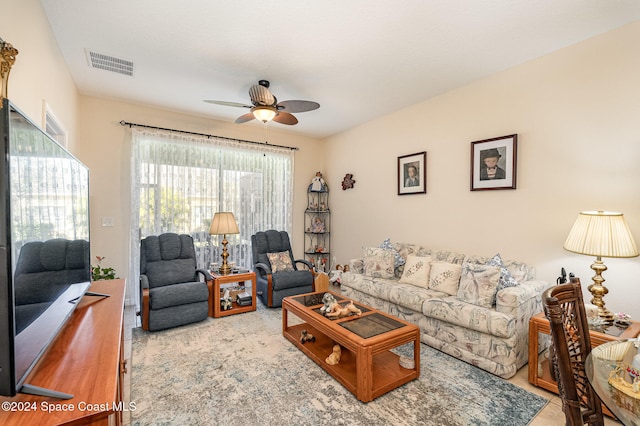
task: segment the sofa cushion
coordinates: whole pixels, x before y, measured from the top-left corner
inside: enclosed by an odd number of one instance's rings
[[[430,265],[429,280],[428,288],[435,290],[440,291],[452,296],[457,294],[461,273],[461,265],[440,261],[432,261]]]
[[[504,266],[515,280],[520,283],[525,281],[534,280],[535,278],[535,268],[524,263],[519,261],[501,259]],[[466,256],[465,261],[472,261],[476,263],[488,263],[491,258],[476,255]]]
[[[490,258],[487,262],[487,265],[490,265],[499,267],[501,272],[499,279],[498,290],[504,289],[504,288],[517,286],[518,282],[512,275],[509,271],[504,264],[502,259],[499,253]]]
[[[457,294],[458,299],[469,303],[488,308],[490,308],[495,305],[496,295],[498,289],[501,270],[500,266],[494,266],[486,264],[469,263],[465,261],[462,267],[462,271],[459,288]]]
[[[399,282],[410,284],[422,287],[428,288],[431,257],[422,257],[411,255],[409,255],[406,261],[401,278],[400,278]]]
[[[439,292],[434,290],[405,283],[401,283],[396,279],[387,279],[375,278],[350,272],[345,272],[342,277],[342,286],[346,286],[365,294],[388,302],[393,303],[416,312],[422,312],[422,306],[424,299],[448,297],[447,293]]]
[[[392,251],[374,247],[363,247],[364,274],[368,276],[380,278],[390,278],[394,276],[394,255]]]
[[[268,257],[271,268],[272,273],[285,272],[289,272],[295,270],[292,263],[289,251],[281,251],[283,252],[271,253],[267,253],[267,257]]]
[[[393,243],[392,245],[405,260],[410,255],[414,255],[423,257],[426,256],[431,256],[434,261],[444,261],[457,264],[461,264],[465,257],[465,255],[460,253],[444,250],[433,250],[416,244],[402,243]],[[401,266],[400,268],[400,274],[402,273]]]
[[[509,315],[462,301],[454,296],[443,298],[432,298],[424,301],[422,311],[427,317],[431,317],[469,329],[503,338],[508,338],[515,334],[516,328],[516,318]]]
[[[386,250],[390,250],[393,252],[394,256],[394,268],[397,268],[405,264],[407,258],[403,258],[400,254],[394,247],[391,243],[390,238],[387,238],[381,243],[379,247]]]

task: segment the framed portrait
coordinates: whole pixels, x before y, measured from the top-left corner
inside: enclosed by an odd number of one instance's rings
[[[471,144],[471,178],[470,191],[485,190],[516,189],[516,183],[517,134],[505,136],[473,142]]]
[[[398,157],[398,195],[417,194],[426,193],[426,152],[422,152]]]

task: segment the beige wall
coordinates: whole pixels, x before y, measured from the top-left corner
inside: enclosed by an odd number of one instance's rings
[[[91,188],[91,246],[92,254],[106,257],[103,265],[115,267],[121,277],[126,276],[129,256],[130,192],[130,147],[129,128],[119,124],[120,120],[154,126],[255,141],[264,141],[265,134],[262,126],[249,124],[240,126],[233,123],[216,121],[207,118],[190,116],[133,104],[84,96],[80,96],[80,125],[78,157],[90,168]],[[300,148],[295,153],[295,180],[292,233],[291,238],[294,251],[300,257],[303,250],[303,212],[306,207],[306,188],[315,173],[323,167],[322,159],[323,155],[322,144],[316,139],[278,131],[277,124],[270,124],[268,131],[269,143]],[[114,227],[101,227],[103,217],[111,217],[115,219]]]
[[[490,256],[499,251],[504,257],[524,260],[537,266],[539,278],[554,282],[562,265],[588,283],[592,258],[565,252],[561,246],[578,212],[592,208],[623,211],[636,238],[640,243],[640,144],[637,125],[640,114],[640,60],[633,43],[640,38],[640,23],[635,23],[522,65],[322,141],[271,131],[270,142],[301,147],[296,157],[293,239],[296,253],[302,253],[303,210],[306,204],[306,187],[316,170],[322,170],[331,189],[332,251],[340,264],[360,255],[361,245],[376,245],[386,238]],[[117,123],[122,120],[252,140],[263,140],[262,127],[241,126],[124,103],[78,96],[38,0],[0,0],[0,36],[20,50],[10,81],[9,93],[12,100],[38,123],[41,119],[43,98],[70,132],[70,150],[91,168],[92,252],[106,257],[119,272],[127,270],[128,248],[126,242],[129,212],[129,191],[127,130]],[[519,134],[517,190],[469,192],[469,142],[513,133]],[[640,259],[604,259],[610,270],[604,274],[611,292],[606,299],[612,310],[628,312],[639,319],[637,280],[640,275]],[[397,156],[428,151],[428,194],[397,196]],[[355,188],[343,192],[339,185],[346,173],[354,173]],[[102,216],[115,217],[114,228],[100,227]]]
[[[37,124],[42,127],[43,101],[45,101],[55,116],[64,126],[68,133],[68,146],[72,152],[76,149],[75,143],[77,108],[77,92],[73,81],[55,40],[39,0],[0,0],[0,37],[5,41],[12,44],[19,52],[9,77],[8,98]]]
[[[623,212],[636,239],[640,243],[640,134],[638,127],[640,112],[640,57],[637,53],[637,42],[640,38],[640,23],[635,23],[527,63],[374,121],[327,140],[327,151],[331,159],[326,171],[333,189],[330,202],[333,215],[332,249],[340,264],[360,255],[362,245],[378,245],[386,236],[395,241],[420,243],[432,247],[490,256],[499,251],[505,258],[519,259],[536,265],[539,278],[554,282],[562,265],[582,279],[583,284],[590,282],[592,258],[563,251],[562,245],[578,213],[584,210],[611,210]],[[518,133],[517,190],[469,191],[470,142]],[[610,269],[603,275],[611,292],[605,299],[613,312],[624,311],[640,319],[640,259],[604,259]],[[397,195],[397,156],[427,151],[427,195]],[[345,173],[353,173],[357,182],[353,190],[335,190]]]

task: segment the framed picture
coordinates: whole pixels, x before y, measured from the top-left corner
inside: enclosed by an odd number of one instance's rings
[[[516,165],[517,143],[517,134],[505,136],[473,142],[471,144],[471,191],[481,190],[516,189]]]
[[[422,152],[398,157],[398,195],[426,193],[426,152]]]

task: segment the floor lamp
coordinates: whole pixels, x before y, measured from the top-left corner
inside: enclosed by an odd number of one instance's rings
[[[603,298],[609,291],[603,284],[604,280],[601,273],[608,269],[602,261],[602,257],[621,258],[637,257],[639,254],[632,235],[622,213],[601,211],[586,211],[579,214],[564,244],[565,249],[572,252],[585,255],[596,256],[596,261],[590,266],[596,274],[592,277],[593,283],[587,287],[593,296],[590,302],[598,307],[598,314],[600,318],[608,322],[613,322],[613,314],[606,308]]]
[[[223,250],[221,256],[223,261],[219,269],[219,274],[226,275],[232,272],[227,262],[228,255],[227,246],[228,242],[226,238],[226,234],[239,234],[238,225],[232,212],[217,212],[213,217],[209,232],[210,235],[223,235],[223,242],[222,240]]]

